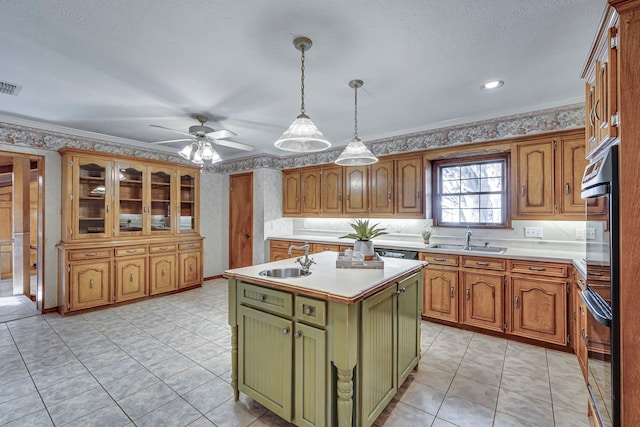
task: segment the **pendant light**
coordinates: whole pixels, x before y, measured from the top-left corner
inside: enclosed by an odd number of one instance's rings
[[[357,91],[363,84],[363,80],[353,80],[349,82],[349,86],[354,89],[355,93],[354,133],[353,139],[349,142],[347,146],[334,163],[344,166],[361,166],[376,163],[378,159],[364,144],[358,137],[357,120]]]
[[[299,37],[293,40],[294,47],[301,51],[301,112],[290,126],[275,143],[276,147],[285,151],[300,152],[314,152],[326,150],[331,146],[331,144],[305,113],[304,92],[305,51],[309,50],[312,45],[312,41],[306,37]]]

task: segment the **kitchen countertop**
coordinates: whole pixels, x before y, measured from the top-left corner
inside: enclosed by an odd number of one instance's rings
[[[547,262],[552,262],[571,263],[586,276],[586,267],[583,261],[585,254],[580,252],[566,251],[555,249],[519,248],[507,248],[506,252],[502,253],[492,253],[462,250],[433,248],[421,242],[416,242],[396,240],[374,239],[374,247],[382,247],[390,249],[409,250],[415,250],[420,252],[443,253],[489,257],[494,258],[520,259]],[[314,235],[300,235],[276,236],[268,237],[272,240],[283,240],[299,242],[317,242],[331,244],[338,244],[348,246],[353,244],[353,239],[342,239],[330,236]]]
[[[336,267],[337,252],[328,251],[309,255],[317,263],[311,266],[309,276],[293,278],[279,278],[259,276],[260,271],[277,268],[294,268],[299,266],[294,259],[289,259],[224,271],[224,277],[239,279],[251,283],[262,284],[272,287],[317,298],[350,304],[358,301],[376,292],[387,283],[403,278],[418,271],[426,265],[424,261],[384,258],[384,269],[340,268]]]

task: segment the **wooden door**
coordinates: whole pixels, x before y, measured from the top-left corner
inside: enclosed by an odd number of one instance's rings
[[[150,294],[153,295],[177,289],[178,285],[176,268],[177,264],[176,255],[159,255],[150,257],[149,281],[150,287]]]
[[[70,298],[70,310],[76,310],[95,307],[111,303],[110,283],[111,273],[111,260],[106,260],[97,262],[80,264],[78,263],[72,263],[69,268]]]
[[[574,214],[580,216],[584,219],[585,211],[585,202],[581,197],[581,186],[582,178],[587,162],[585,155],[585,148],[584,139],[580,136],[576,136],[560,140],[559,160],[557,163],[558,168],[557,175],[557,185],[556,190],[559,195],[559,208],[561,214]]]
[[[116,260],[116,302],[120,302],[147,296],[146,257],[137,257],[135,258],[124,258]]]
[[[504,330],[503,301],[504,275],[489,274],[483,271],[477,272],[463,271],[461,274],[463,297],[461,322],[465,324],[502,332]]]
[[[369,198],[368,177],[369,166],[362,166],[354,167],[350,166],[344,168],[344,191],[345,197],[344,212],[347,214],[368,214],[370,210]]]
[[[397,189],[396,194],[397,214],[412,214],[421,215],[424,211],[424,204],[423,200],[424,194],[424,172],[422,162],[422,157],[398,160],[396,163],[396,177]]]
[[[511,334],[562,345],[566,345],[566,282],[532,277],[511,277]]]
[[[297,170],[293,171],[282,171],[283,183],[283,216],[299,216],[301,211],[300,198],[300,171]]]
[[[340,165],[333,167],[323,167],[321,171],[321,211],[323,215],[328,216],[334,215],[339,217],[343,212],[342,192],[343,190],[343,169]]]
[[[230,176],[229,211],[229,268],[238,268],[253,265],[253,173],[245,173]]]
[[[393,215],[394,209],[394,160],[382,160],[370,166],[370,185],[369,190],[371,211],[374,215],[385,214]]]
[[[0,187],[0,279],[7,279],[13,277],[13,231],[12,208],[12,182],[11,173],[8,173],[7,176],[0,179],[2,183]]]
[[[422,313],[424,316],[452,322],[458,322],[458,274],[457,270],[439,270],[426,268],[424,278],[424,301]]]
[[[540,142],[516,144],[517,161],[516,168],[516,184],[513,189],[513,193],[516,206],[515,213],[519,215],[534,215],[541,216],[554,214],[554,141],[545,140]]]
[[[301,213],[305,216],[313,216],[321,214],[321,174],[319,168],[304,169],[300,174],[301,186],[301,194],[302,198],[301,203]]]

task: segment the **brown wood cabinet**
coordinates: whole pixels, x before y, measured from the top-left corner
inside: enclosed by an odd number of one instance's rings
[[[299,216],[301,212],[300,197],[301,186],[300,185],[300,170],[286,170],[282,172],[283,184],[283,216]]]
[[[109,155],[73,149],[62,149],[62,240],[59,244],[59,312],[64,313],[132,300],[176,289],[202,285],[202,239],[199,235],[199,169],[162,162]]]
[[[321,213],[321,168],[307,168],[302,170],[300,174],[301,190],[301,214],[304,216],[315,216]]]
[[[369,214],[371,211],[369,199],[369,166],[352,166],[344,168],[343,177],[344,175],[344,192],[345,196],[344,211],[345,215],[351,215],[355,214],[362,215]]]
[[[423,215],[425,210],[424,195],[424,170],[421,156],[417,158],[401,159],[397,160],[395,165],[396,175],[395,181],[397,186],[396,197],[397,204],[396,213],[403,215]]]
[[[321,169],[321,186],[320,197],[321,213],[326,216],[341,216],[343,212],[342,191],[343,193],[343,168],[339,166],[328,167],[324,166]]]
[[[381,160],[370,166],[370,183],[369,188],[371,212],[377,214],[394,214],[394,202],[395,198],[394,185],[394,162],[391,158],[386,160]]]
[[[460,273],[461,279],[462,305],[461,323],[486,329],[498,331],[504,331],[504,309],[503,302],[506,279],[505,275],[486,270],[505,270],[506,260],[463,256],[461,264],[463,268]]]
[[[508,326],[511,334],[561,345],[567,345],[567,316],[568,266],[563,264],[518,261],[511,263],[511,270],[508,311],[510,320]]]
[[[424,290],[423,295],[424,301],[422,315],[426,317],[439,319],[451,322],[458,322],[458,297],[459,293],[458,282],[458,257],[453,255],[438,254],[430,253],[420,253],[420,259],[429,263],[424,272]]]
[[[581,370],[586,382],[587,380],[588,359],[587,346],[587,310],[584,302],[580,296],[580,292],[586,288],[586,279],[576,270],[574,273],[573,311],[572,309],[573,320],[572,344]]]

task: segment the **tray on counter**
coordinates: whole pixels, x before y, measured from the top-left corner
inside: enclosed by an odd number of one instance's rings
[[[344,252],[339,252],[336,262],[336,268],[344,268],[367,269],[384,269],[384,260],[376,253],[375,257],[371,260],[366,261],[344,260],[345,256]]]

